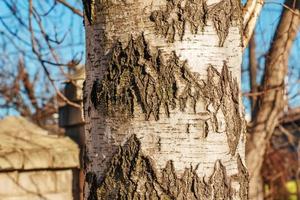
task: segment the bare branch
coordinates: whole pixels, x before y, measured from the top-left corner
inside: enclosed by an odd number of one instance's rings
[[[52,78],[51,77],[50,73],[42,60],[43,60],[41,55],[36,48],[36,47],[38,44],[38,39],[37,41],[34,35],[34,31],[32,29],[32,21],[33,9],[32,0],[29,0],[29,30],[31,34],[32,51],[38,58],[41,62],[43,68],[45,72],[45,73],[58,96],[68,104],[75,107],[80,108],[81,108],[81,105],[75,103],[66,98],[60,91],[55,84]]]
[[[281,6],[285,8],[286,9],[287,9],[297,16],[300,16],[299,12],[295,11],[294,9],[287,5],[283,3],[272,1],[267,1],[264,3],[269,4],[276,4]]]
[[[256,23],[262,8],[264,3],[264,0],[249,0],[246,5],[243,9],[243,48],[245,49],[247,46],[255,28]]]
[[[70,5],[69,3],[64,0],[55,0],[58,2],[62,4],[68,8],[75,14],[81,17],[83,17],[83,13],[79,10]]]
[[[251,94],[253,94],[257,92],[258,86],[256,81],[257,75],[257,70],[258,66],[256,56],[256,47],[255,34],[253,34],[250,41],[249,46],[249,64],[250,80]],[[257,97],[255,96],[251,96],[251,105],[252,117],[254,117],[256,112],[257,102]]]
[[[257,177],[260,177],[261,168],[263,163],[263,156],[265,153],[275,128],[278,124],[279,119],[279,115],[283,110],[287,102],[284,98],[286,92],[284,87],[286,75],[287,77],[289,55],[294,41],[300,28],[300,17],[289,10],[284,10],[278,26],[276,32],[271,48],[267,57],[261,92],[268,91],[268,92],[258,98],[259,106],[255,119],[253,121],[253,126],[250,137],[248,141],[247,157],[248,167],[251,175],[250,182],[250,193],[253,199],[257,195],[255,189],[256,181]],[[300,5],[294,10],[298,13],[300,13]],[[287,0],[288,4],[292,4],[294,0]],[[275,90],[272,88],[281,88]]]

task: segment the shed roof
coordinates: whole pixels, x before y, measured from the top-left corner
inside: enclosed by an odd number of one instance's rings
[[[42,129],[36,125],[21,117],[8,117],[0,121],[0,171],[15,170],[32,170],[36,169],[73,168],[79,167],[79,149],[76,143],[75,143],[70,139],[66,137],[59,137],[54,135],[50,135],[48,131]]]

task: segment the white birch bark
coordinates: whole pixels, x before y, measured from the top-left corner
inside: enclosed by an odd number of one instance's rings
[[[95,193],[98,188],[98,199],[106,199],[99,191],[107,189],[104,185],[113,180],[105,177],[111,176],[117,170],[110,170],[120,159],[126,151],[125,146],[122,152],[119,147],[134,144],[128,142],[134,134],[139,144],[139,154],[151,161],[159,187],[153,184],[157,196],[162,197],[165,192],[169,198],[182,199],[200,199],[205,197],[200,191],[183,191],[182,185],[176,183],[180,191],[174,192],[171,185],[164,187],[164,173],[168,174],[168,166],[171,160],[172,164],[169,168],[175,175],[175,179],[183,180],[188,169],[192,169],[194,177],[200,178],[205,184],[201,186],[212,194],[207,194],[206,199],[226,199],[230,197],[234,199],[247,199],[247,171],[244,165],[245,155],[245,127],[243,110],[240,93],[241,61],[242,57],[240,9],[238,1],[232,0],[217,1],[209,0],[205,2],[193,0],[107,0],[98,0],[91,6],[86,7],[86,42],[87,48],[86,71],[86,81],[84,89],[84,102],[86,126],[86,153],[84,158],[87,181],[85,189],[85,199],[92,198],[89,193]],[[136,49],[143,48],[149,53],[151,58],[159,59],[158,65],[167,66],[157,71],[148,66],[154,63],[145,58],[139,59],[135,64],[145,67],[145,72],[155,84],[148,87],[145,93],[149,95],[146,100],[139,100],[133,88],[129,93],[133,93],[132,110],[129,104],[115,105],[109,100],[103,103],[103,81],[107,81],[107,75],[112,62],[112,53],[118,42],[122,45],[121,51],[129,52],[129,47]],[[161,80],[174,73],[176,87],[173,99],[163,99],[170,97],[162,85],[162,97],[150,91],[156,91],[156,86],[162,84]],[[151,192],[143,187],[144,183],[142,176],[139,180],[132,179],[136,186],[134,194],[140,197]],[[190,74],[188,79],[192,77],[189,81],[181,79],[182,72],[167,71],[173,61],[177,63],[180,69]],[[131,84],[124,74],[117,70],[121,74],[116,85],[117,90]],[[180,100],[187,97],[186,105],[181,106]],[[196,24],[199,29],[196,33],[192,26]],[[122,91],[117,91],[115,95],[123,96]],[[133,112],[123,112],[123,107]],[[167,34],[163,34],[164,30],[169,27]],[[162,23],[160,16],[167,19]],[[144,199],[156,199],[152,196]],[[147,44],[141,46],[141,41]],[[109,88],[113,82],[108,82]],[[157,101],[166,103],[157,104]],[[90,25],[87,18],[90,18]],[[175,53],[175,57],[170,56]]]

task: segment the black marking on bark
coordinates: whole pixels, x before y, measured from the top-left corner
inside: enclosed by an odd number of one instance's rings
[[[140,199],[151,200],[155,199],[174,200],[176,199],[181,200],[223,199],[230,199],[232,192],[230,182],[227,176],[226,170],[220,161],[216,162],[213,174],[209,178],[206,182],[204,178],[199,178],[196,172],[197,168],[187,168],[181,177],[178,177],[175,171],[172,161],[167,162],[166,167],[160,172],[156,171],[155,168],[150,159],[142,154],[139,140],[133,135],[128,140],[124,146],[119,148],[119,152],[112,158],[111,164],[102,181],[97,187],[97,200],[120,199],[129,200]]]
[[[98,89],[102,87],[100,82],[99,79],[96,79],[93,83],[92,89],[91,91],[91,95],[90,97],[91,101],[95,108],[97,108],[99,104],[98,98],[99,100],[100,96],[99,97],[100,93],[98,91]]]
[[[89,183],[90,188],[90,192],[89,192],[87,200],[97,200],[97,178],[95,173],[89,172],[85,175],[85,180],[88,185]]]
[[[179,40],[182,40],[185,33],[186,28],[189,28],[192,34],[197,34],[198,30],[203,31],[205,25],[208,19],[212,20],[215,29],[219,38],[219,46],[223,46],[231,25],[236,22],[239,24],[241,30],[242,23],[241,20],[242,19],[240,3],[238,0],[223,0],[209,8],[204,0],[167,0],[166,8],[162,10],[157,10],[151,13],[150,20],[155,24],[155,28],[157,32],[166,38],[168,42],[174,42],[177,36]]]
[[[82,0],[84,8],[84,10],[86,17],[89,22],[90,25],[92,25],[94,21],[95,16],[94,11],[95,13],[94,9],[95,3],[94,1],[96,0]]]
[[[190,128],[191,124],[189,123],[187,124],[186,125],[186,133],[190,134],[188,133],[190,133]]]
[[[206,138],[207,138],[209,131],[209,125],[207,121],[205,121],[204,126],[204,132],[203,137]]]
[[[161,137],[158,136],[158,142],[157,143],[158,147],[158,151],[161,151]]]

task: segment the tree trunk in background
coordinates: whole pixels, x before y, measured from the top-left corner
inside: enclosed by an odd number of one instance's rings
[[[287,102],[284,101],[285,91],[285,79],[287,75],[289,54],[294,40],[300,27],[300,19],[299,15],[300,1],[296,0],[294,5],[294,0],[289,0],[285,3],[293,9],[295,8],[294,12],[287,9],[284,12],[279,23],[266,63],[264,79],[262,85],[264,94],[259,97],[258,104],[259,104],[255,119],[253,121],[253,125],[250,138],[247,145],[247,164],[250,174],[250,199],[258,200],[263,199],[263,187],[261,177],[261,169],[265,153],[267,146],[277,124],[279,115],[282,111]]]
[[[244,164],[245,154],[245,123],[240,91],[241,61],[242,57],[241,36],[241,11],[240,2],[236,0],[209,1],[192,0],[98,0],[96,1],[85,1],[85,17],[87,50],[86,69],[86,80],[84,90],[84,103],[86,126],[86,148],[84,157],[86,176],[85,199],[150,199],[186,199],[190,200],[197,199],[213,200],[228,199],[248,199],[248,174]]]
[[[257,97],[255,94],[256,93],[258,88],[257,80],[257,71],[258,65],[256,55],[256,47],[255,34],[254,32],[249,42],[249,65],[250,83],[251,93],[253,93],[254,95],[250,97],[251,103],[251,114],[252,118],[254,118],[256,114],[257,104]]]

